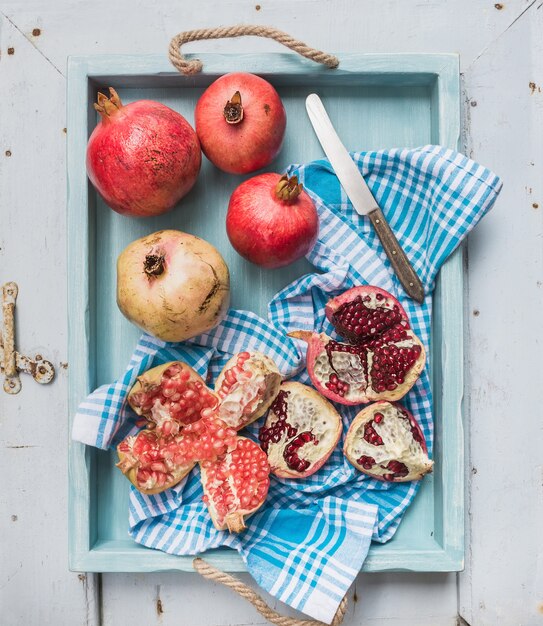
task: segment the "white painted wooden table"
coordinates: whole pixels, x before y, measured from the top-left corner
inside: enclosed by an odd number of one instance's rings
[[[504,188],[496,207],[471,236],[466,254],[467,292],[466,444],[470,457],[465,471],[468,503],[466,569],[462,574],[395,574],[361,575],[353,588],[346,625],[449,626],[458,622],[476,626],[543,625],[543,428],[539,393],[543,386],[541,351],[543,340],[543,0],[507,0],[496,5],[492,0],[379,0],[261,0],[187,1],[103,0],[3,0],[0,7],[0,281],[18,281],[18,347],[29,356],[40,353],[54,362],[59,375],[50,387],[40,387],[25,375],[19,396],[0,395],[0,623],[5,626],[64,625],[200,626],[255,625],[264,623],[254,609],[223,588],[188,574],[86,576],[67,570],[67,413],[65,213],[65,71],[67,55],[165,53],[170,37],[180,30],[233,23],[261,23],[279,27],[315,46],[331,52],[460,52],[464,103],[464,151],[504,177]],[[246,39],[193,44],[188,51],[265,51],[281,49],[273,41]]]

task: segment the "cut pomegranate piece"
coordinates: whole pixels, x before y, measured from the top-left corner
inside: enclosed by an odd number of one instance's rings
[[[412,415],[402,405],[381,401],[367,407],[357,414],[350,426],[345,439],[344,454],[351,464],[361,471],[379,480],[391,482],[403,482],[421,479],[424,475],[432,471],[433,463],[428,457],[427,449],[421,429]]]
[[[357,344],[348,344],[335,341],[323,333],[319,334],[306,331],[295,331],[288,335],[308,342],[306,361],[308,373],[315,388],[329,399],[345,405],[355,405],[376,400],[397,400],[403,397],[414,385],[424,367],[426,356],[422,343],[410,329],[406,321],[402,320],[398,325],[377,332],[372,339],[367,339]]]
[[[219,416],[230,426],[238,430],[251,423],[260,417],[266,412],[278,393],[282,377],[273,360],[265,355],[258,352],[250,352],[244,351],[231,358],[221,372],[215,384],[215,390],[220,399],[219,410]]]
[[[397,300],[388,292],[377,287],[368,285],[352,288],[329,301],[325,308],[326,317],[333,325],[338,334],[352,343],[358,343],[373,339],[393,328],[409,328],[409,322],[406,312]],[[401,323],[406,321],[406,325]]]
[[[149,423],[149,428],[155,427],[164,436],[177,434],[183,425],[194,423],[200,419],[204,413],[217,408],[219,400],[218,396],[206,386],[202,378],[189,366],[183,362],[175,361],[152,368],[140,376],[128,395],[128,402],[137,414],[144,416]]]
[[[270,469],[267,456],[255,442],[245,438],[236,437],[236,447],[215,461],[204,461],[200,463],[202,484],[204,492],[203,499],[207,506],[215,527],[219,530],[228,530],[232,532],[240,532],[246,528],[244,520],[258,510],[266,499],[270,482],[269,477]]]
[[[208,460],[215,460],[237,445],[236,431],[230,428],[216,416],[211,415],[184,426],[180,434],[167,436],[160,433],[158,429],[141,431],[136,435],[125,438],[117,447],[120,461],[117,465],[135,487],[145,494],[155,494],[175,485],[189,472],[197,461]]]
[[[279,393],[270,408],[264,425],[260,428],[259,437],[262,448],[268,455],[272,473],[279,477],[292,478],[303,478],[316,472],[327,461],[338,441],[342,431],[341,418],[333,406],[312,388],[297,382],[285,382],[281,385]]]

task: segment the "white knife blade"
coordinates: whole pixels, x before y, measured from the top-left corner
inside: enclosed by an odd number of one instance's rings
[[[322,102],[317,94],[310,94],[306,99],[306,109],[316,134],[326,155],[329,160],[340,183],[358,214],[368,216],[379,238],[395,272],[400,282],[409,296],[421,304],[425,295],[423,285],[402,248],[358,168],[338,136],[326,111]]]
[[[306,99],[306,109],[316,134],[327,157],[330,161],[340,182],[356,211],[361,215],[366,215],[379,207],[361,174],[335,130],[320,98],[317,94],[310,94]]]

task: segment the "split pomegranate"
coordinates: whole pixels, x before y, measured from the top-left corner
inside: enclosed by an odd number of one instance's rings
[[[319,334],[305,331],[295,331],[288,335],[308,342],[306,361],[309,375],[315,388],[328,398],[341,404],[354,405],[379,400],[398,400],[412,388],[424,367],[426,356],[422,343],[410,328],[406,313],[395,298],[382,289],[368,286],[351,289],[329,303],[326,308],[326,314],[339,333],[351,340],[356,340],[355,344],[342,343],[332,339],[323,333]]]
[[[219,78],[207,88],[198,101],[195,111],[195,121],[196,131],[205,155],[215,166],[226,172],[238,174],[248,173],[264,167],[270,163],[280,151],[286,129],[286,113],[280,98],[273,86],[261,77],[247,73],[230,73]]]
[[[317,239],[319,226],[318,215],[314,204],[295,176],[291,178],[274,173],[265,173],[245,181],[235,189],[230,199],[226,220],[227,234],[232,245],[239,254],[248,260],[260,266],[268,268],[277,268],[287,265],[304,256],[313,248]]]
[[[270,469],[266,455],[258,445],[249,439],[237,437],[237,444],[234,449],[230,451],[215,461],[204,461],[200,463],[202,484],[204,492],[203,499],[207,506],[215,527],[219,530],[228,530],[232,532],[239,532],[245,529],[245,519],[257,511],[265,501],[270,483],[269,477]]]
[[[267,453],[272,473],[279,477],[290,478],[301,478],[309,476],[316,472],[328,459],[340,438],[342,427],[340,416],[332,405],[313,389],[298,382],[284,382],[268,413],[265,423],[260,429],[259,434],[262,449]]]
[[[92,183],[108,205],[118,213],[141,217],[159,215],[168,211],[193,187],[199,173],[201,162],[201,151],[196,133],[184,117],[163,104],[148,100],[141,100],[124,106],[115,90],[109,87],[110,98],[100,93],[95,108],[101,116],[101,120],[89,138],[87,150],[87,172]]]
[[[379,480],[391,482],[402,482],[420,479],[432,470],[433,462],[429,460],[425,441],[421,429],[412,415],[402,406],[384,401],[379,401],[365,408],[354,419],[346,435],[344,446],[344,454],[351,464],[361,471]]]
[[[183,341],[210,330],[219,324],[226,314],[229,304],[229,271],[221,255],[211,244],[195,236],[177,230],[162,230],[130,243],[119,256],[117,264],[117,302],[122,314],[142,330],[164,341],[175,342]]]
[[[205,415],[217,413],[219,399],[215,393],[208,389],[200,376],[189,366],[182,362],[169,362],[146,371],[140,376],[128,394],[128,402],[138,415],[144,416],[148,427],[154,428],[164,436],[177,434],[184,425],[191,424],[199,420]]]
[[[215,389],[220,399],[219,410],[219,416],[230,426],[238,430],[253,422],[265,413],[279,392],[282,377],[273,360],[267,356],[258,352],[250,352],[244,351],[231,358],[223,369],[216,381]]]
[[[190,471],[197,461],[216,459],[237,445],[236,432],[214,415],[213,409],[204,409],[202,419],[183,425],[181,432],[175,435],[165,435],[158,427],[154,430],[144,429],[136,435],[125,438],[117,447],[120,461],[117,465],[137,489],[148,494],[158,493],[176,484]]]

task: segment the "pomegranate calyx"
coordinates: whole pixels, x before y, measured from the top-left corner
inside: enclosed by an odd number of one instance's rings
[[[295,202],[303,189],[303,185],[299,183],[296,175],[289,178],[287,174],[284,174],[280,179],[276,186],[275,191],[276,197],[280,200],[288,204]]]
[[[150,253],[146,255],[144,262],[144,272],[149,279],[155,278],[163,274],[165,269],[165,255],[151,251]]]
[[[230,100],[228,100],[224,108],[223,112],[226,122],[233,125],[240,123],[243,119],[244,113],[241,99],[241,95],[239,91],[236,91]]]
[[[110,98],[98,91],[97,99],[99,101],[93,105],[95,109],[101,116],[103,121],[109,120],[110,117],[122,109],[123,106],[120,98],[115,90],[109,86]]]

